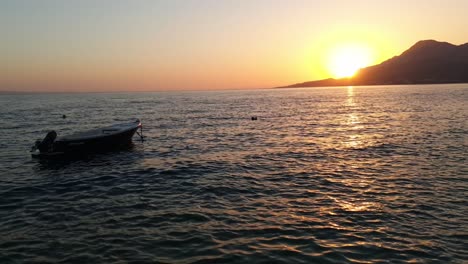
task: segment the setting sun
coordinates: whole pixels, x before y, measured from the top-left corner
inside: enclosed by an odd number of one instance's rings
[[[364,45],[352,44],[335,47],[330,53],[328,60],[328,67],[333,77],[337,78],[352,77],[360,68],[368,66],[373,62],[373,60],[370,49]]]

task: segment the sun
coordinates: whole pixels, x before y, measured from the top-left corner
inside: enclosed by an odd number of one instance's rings
[[[328,67],[330,72],[334,78],[340,78],[351,77],[356,74],[359,69],[370,65],[373,61],[370,48],[362,44],[343,44],[332,49],[329,55],[328,62]]]

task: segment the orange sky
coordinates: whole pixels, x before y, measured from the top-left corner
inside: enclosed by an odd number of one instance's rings
[[[333,73],[329,66],[333,52],[341,46],[358,45],[366,48],[371,56],[371,64],[378,63],[400,53],[419,40],[432,39],[460,44],[468,41],[468,21],[465,17],[468,1],[445,0],[441,1],[372,1],[238,1],[97,1],[29,1],[19,0],[0,2],[0,33],[3,37],[0,52],[0,91],[118,91],[264,88],[332,77]]]

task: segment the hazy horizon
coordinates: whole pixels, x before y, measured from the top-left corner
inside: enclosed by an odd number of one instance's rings
[[[355,46],[364,47],[368,56],[363,65],[377,64],[401,53],[419,40],[430,39],[449,42],[458,45],[465,43],[468,36],[463,34],[468,26],[468,22],[464,17],[464,10],[468,10],[468,1],[426,1],[423,6],[414,2],[396,1],[389,3],[385,1],[330,1],[326,3],[314,1],[139,1],[102,1],[98,3],[91,1],[70,2],[54,1],[3,1],[0,5],[0,32],[4,39],[0,53],[0,91],[61,92],[150,91],[235,89],[268,88],[304,81],[328,78],[336,74],[328,65],[332,57],[343,47]]]

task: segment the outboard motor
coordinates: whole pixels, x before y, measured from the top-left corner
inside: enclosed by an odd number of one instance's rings
[[[57,137],[57,133],[54,131],[50,131],[45,137],[42,141],[37,141],[35,145],[36,148],[40,150],[40,152],[48,152],[52,150],[53,144],[55,140]]]

